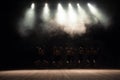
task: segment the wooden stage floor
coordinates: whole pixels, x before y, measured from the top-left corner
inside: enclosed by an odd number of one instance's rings
[[[59,70],[55,69],[57,70],[4,70],[0,71],[0,80],[120,80],[120,70],[112,70],[102,69],[104,70],[100,69],[99,70],[95,69],[57,69]]]

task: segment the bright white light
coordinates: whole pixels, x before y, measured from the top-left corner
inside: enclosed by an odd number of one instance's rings
[[[44,20],[48,20],[50,16],[50,11],[47,3],[46,2],[43,10],[43,18]]]
[[[68,19],[70,22],[71,23],[75,23],[77,20],[77,15],[72,6],[70,2],[69,4],[68,9]]]
[[[77,6],[79,10],[83,10],[82,9],[79,3],[77,3]]]
[[[46,2],[45,5],[44,10],[45,14],[48,14],[49,12],[48,4]]]
[[[81,4],[77,3],[78,13],[78,15],[80,22],[89,23],[90,23],[90,19],[89,19],[87,14],[84,10],[80,5]]]
[[[101,20],[103,16],[99,13],[101,12],[97,12],[99,11],[91,4],[89,3],[87,4],[92,14],[94,15],[93,18],[96,24],[97,23],[100,21],[100,18]]]
[[[31,28],[29,27],[33,27],[35,19],[35,14],[34,10],[30,9],[26,12],[25,17],[24,21],[25,19],[24,24],[25,26]]]
[[[92,17],[94,17],[94,21],[97,23],[101,23],[102,24],[105,26],[109,25],[108,21],[109,23],[109,21],[107,17],[108,16],[106,16],[98,9],[92,5],[93,4],[88,3],[88,6],[91,12],[94,16]]]
[[[66,22],[66,14],[61,4],[59,3],[58,5],[56,17],[58,23],[62,25]]]
[[[33,29],[34,28],[35,20],[35,12],[33,4],[34,5],[33,3],[31,6],[31,8],[30,8],[25,12],[25,16],[24,17],[19,24],[19,31],[22,36],[26,36],[30,34],[29,33],[28,31]]]
[[[31,9],[34,9],[35,8],[35,4],[33,2],[31,5]]]
[[[78,8],[80,6],[78,2],[77,4]]]
[[[83,18],[83,17],[85,14],[84,10],[83,10],[79,4],[78,2],[77,4],[79,16]]]
[[[98,12],[96,8],[89,3],[88,2],[88,6],[90,10],[93,14],[96,14]]]

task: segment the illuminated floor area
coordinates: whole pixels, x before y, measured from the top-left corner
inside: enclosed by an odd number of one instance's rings
[[[0,71],[0,80],[120,80],[120,70],[93,70],[87,69],[89,70],[85,69],[72,69],[68,70],[66,69],[64,70],[14,70],[4,71]]]

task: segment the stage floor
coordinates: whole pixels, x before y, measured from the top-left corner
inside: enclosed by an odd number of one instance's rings
[[[104,70],[100,69],[101,70],[93,69],[63,69],[57,70],[58,69],[54,70],[12,70],[0,71],[0,80],[120,80],[120,70],[112,70],[102,69]]]

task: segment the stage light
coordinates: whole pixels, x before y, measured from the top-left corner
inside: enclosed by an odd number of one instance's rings
[[[45,7],[44,8],[45,14],[48,14],[49,12],[48,4],[46,3],[45,2]]]
[[[84,12],[84,8],[83,10],[79,3],[77,3],[78,11],[78,12],[81,16],[81,17],[85,16],[84,17],[86,16],[85,10]]]
[[[79,4],[78,2],[77,4],[78,12],[80,17],[82,17],[84,15],[84,11],[83,10]]]
[[[77,4],[78,8],[80,6],[78,2]]]
[[[89,3],[88,2],[88,6],[90,10],[93,15],[94,20],[95,22],[99,22],[100,21],[101,22],[102,21],[104,16],[103,16],[99,10],[91,4]]]
[[[68,18],[70,22],[71,23],[75,23],[77,20],[77,15],[71,4],[72,3],[69,3],[68,8]]]
[[[79,20],[85,23],[90,23],[90,21],[87,14],[83,8],[81,7],[79,3],[77,3],[78,13]]]
[[[109,20],[107,16],[104,15],[106,14],[103,14],[101,10],[100,10],[96,7],[89,3],[87,4],[90,10],[93,15],[94,22],[97,23],[101,24],[105,26],[109,25]]]
[[[92,5],[89,3],[88,2],[88,6],[90,10],[93,14],[96,14],[98,12],[96,8]]]
[[[35,20],[35,12],[34,7],[35,9],[35,4],[33,3],[31,4],[31,8],[27,9],[24,15],[23,20],[22,18],[19,24],[19,31],[21,35],[21,36],[25,36],[29,35],[29,30],[32,30],[34,28]]]
[[[98,8],[95,8],[92,4],[88,3],[87,6],[88,4],[89,9],[93,15],[92,18],[93,16],[94,23],[96,23],[101,22],[103,18],[101,17],[103,17],[97,9]]]
[[[79,3],[77,3],[78,10],[82,10],[82,9]]]
[[[29,27],[33,27],[35,19],[35,11],[33,9],[29,9],[26,13],[25,15],[25,19],[24,24],[25,25]]]
[[[59,2],[56,15],[56,19],[59,24],[63,25],[66,21],[66,15],[65,11],[60,3]]]
[[[35,8],[35,4],[33,2],[31,5],[31,9],[34,9]]]
[[[43,18],[45,21],[49,19],[50,15],[50,12],[49,7],[47,3],[46,2],[43,10]]]

